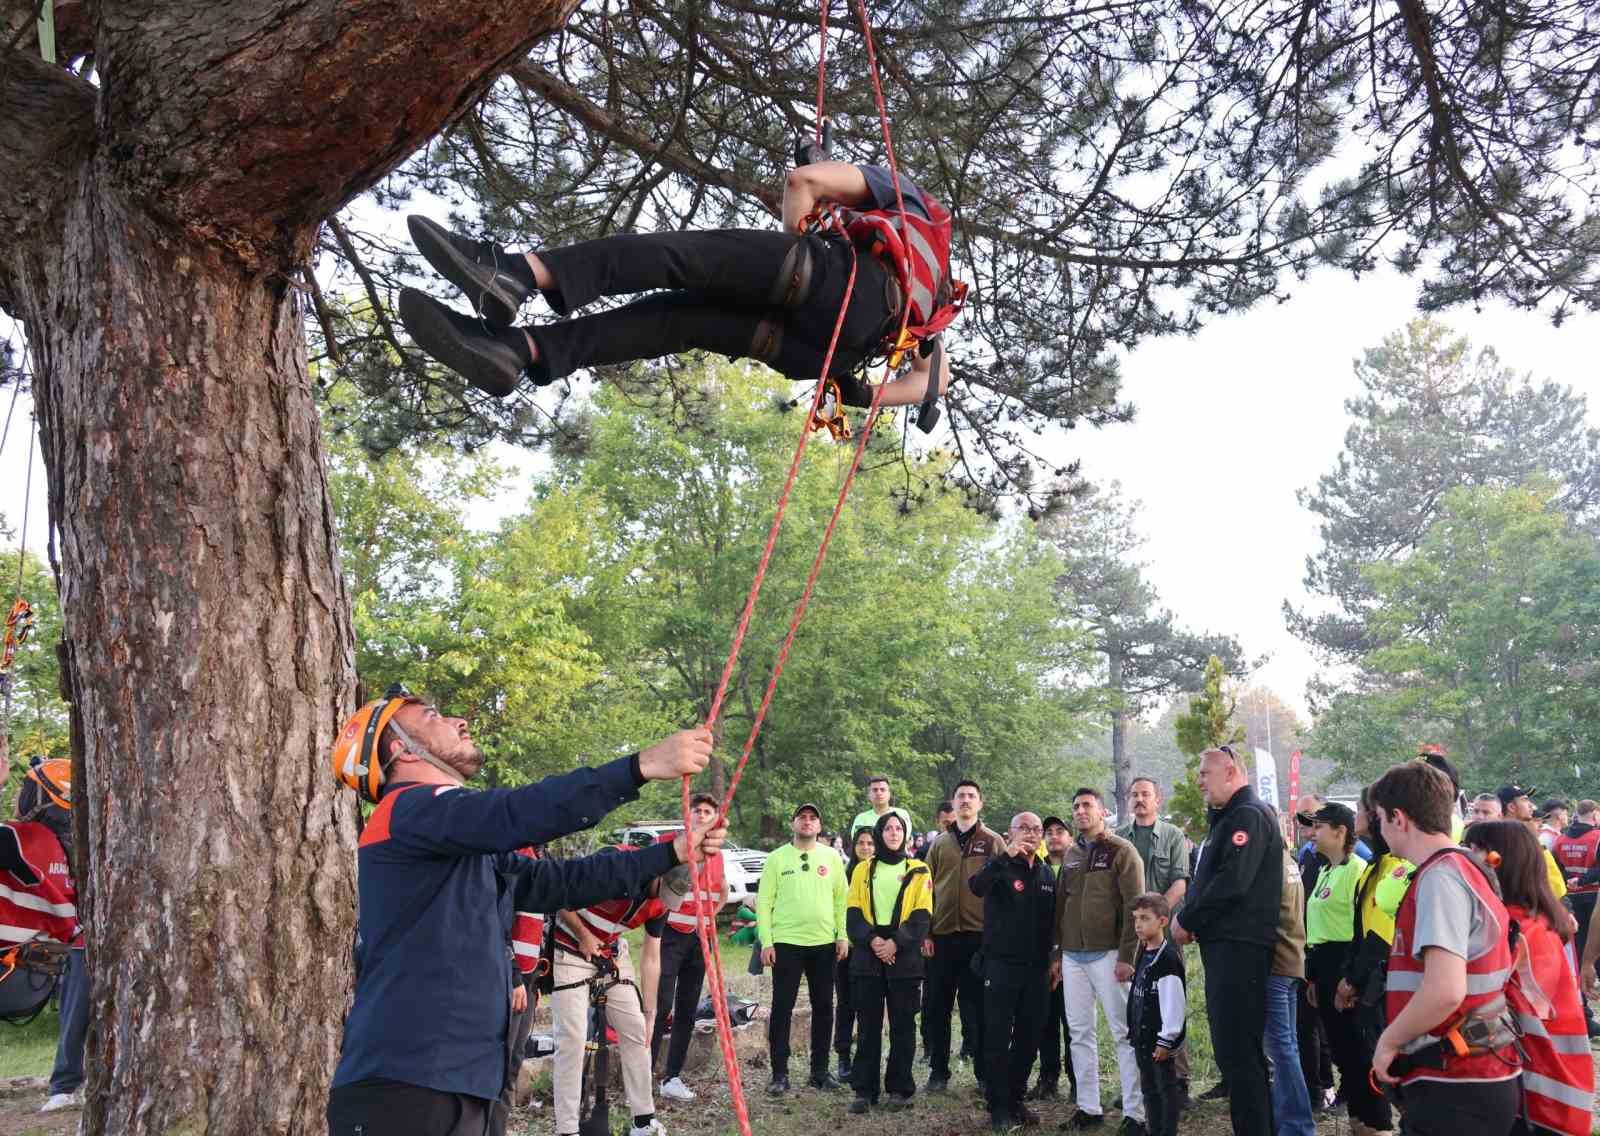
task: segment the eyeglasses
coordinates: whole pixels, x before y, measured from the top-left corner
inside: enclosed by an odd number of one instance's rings
[[[1042,834],[1044,829],[1040,826],[1028,825],[1012,825],[1012,831],[1024,834]]]

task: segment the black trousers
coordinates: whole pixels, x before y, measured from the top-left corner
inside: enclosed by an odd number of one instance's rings
[[[1266,991],[1273,950],[1271,946],[1231,941],[1201,942],[1207,1002],[1210,1007],[1226,1007],[1228,1012],[1209,1015],[1215,1059],[1221,1075],[1228,1086],[1232,1129],[1235,1136],[1268,1136],[1275,1131],[1267,1077],[1267,1066],[1263,1043],[1266,1027]]]
[[[499,1098],[491,1103],[488,1130],[489,1136],[505,1136],[515,1095],[516,1079],[524,1058],[526,1043],[537,1007],[538,993],[532,975],[524,977],[519,974],[513,981],[524,984],[528,997],[527,1009],[520,1014],[512,1013],[508,1030],[507,1065],[505,1084]]]
[[[701,349],[732,357],[755,356],[790,378],[816,381],[843,302],[853,258],[857,273],[832,372],[843,375],[876,351],[898,310],[889,311],[889,275],[876,257],[854,254],[848,241],[764,230],[713,230],[612,236],[538,253],[558,285],[544,294],[553,309],[565,315],[603,296],[657,293],[606,312],[527,328],[553,378],[589,365],[625,362]],[[811,251],[811,283],[785,307],[788,256],[800,242]]]
[[[819,1079],[828,1073],[829,1045],[833,1021],[833,989],[837,952],[833,944],[811,947],[777,943],[772,971],[773,989],[771,1014],[769,1020],[769,1058],[773,1076],[787,1076],[790,1051],[790,1034],[792,1014],[802,976],[805,980],[812,1011],[810,1034],[811,1077]]]
[[[850,961],[848,957],[836,964],[835,982],[836,1002],[834,1018],[835,1022],[833,1046],[840,1062],[847,1065],[851,1062],[853,1037],[856,1026],[854,1006],[854,985],[850,971]]]
[[[1146,1130],[1149,1136],[1176,1136],[1179,1111],[1179,1088],[1176,1061],[1173,1057],[1161,1062],[1154,1061],[1152,1054],[1137,1052],[1136,1057],[1146,1114]]]
[[[1520,1120],[1520,1077],[1504,1081],[1484,1083],[1463,1083],[1416,1081],[1398,1090],[1402,1114],[1401,1133],[1411,1136],[1506,1136]]]
[[[661,945],[661,967],[658,981],[655,1020],[650,1041],[652,1066],[660,1080],[669,1080],[681,1074],[692,1038],[706,971],[698,937],[695,933],[678,931],[669,926],[663,930]],[[659,1056],[661,1042],[666,1036],[669,1009],[672,1021],[666,1064],[661,1066]]]
[[[921,981],[917,979],[891,980],[881,975],[869,977],[857,975],[850,979],[851,999],[857,1019],[857,1046],[850,1083],[855,1093],[876,1101],[879,1097],[883,1026],[886,1012],[889,1026],[889,1048],[887,1066],[881,1073],[881,1090],[908,1097],[916,1093],[912,1070],[915,1046],[915,1021],[921,995]]]
[[[491,1102],[473,1097],[441,1092],[397,1081],[374,1079],[340,1086],[331,1090],[327,1112],[330,1136],[485,1136]]]
[[[1307,993],[1310,983],[1302,983],[1297,993],[1296,1024],[1297,1042],[1301,1065],[1313,1108],[1322,1103],[1324,1090],[1333,1087],[1333,1073],[1331,1051],[1318,1011],[1309,1004]]]
[[[987,1103],[992,1113],[1003,1111],[1022,1101],[1035,1057],[1050,990],[1047,963],[1023,964],[990,959],[986,961],[983,974],[984,1020],[983,1065]]]
[[[1069,1095],[1076,1098],[1076,1077],[1070,1056],[1070,1031],[1066,1021],[1063,988],[1058,985],[1048,996],[1049,1005],[1042,1024],[1039,1052],[1039,1081],[1040,1085],[1057,1086],[1064,1067],[1072,1091]]]
[[[1338,1069],[1347,1113],[1352,1119],[1379,1131],[1389,1130],[1392,1124],[1390,1108],[1384,1097],[1374,1092],[1367,1075],[1372,1063],[1373,1050],[1366,1042],[1358,1009],[1339,1011],[1333,1007],[1340,975],[1338,965],[1328,965],[1329,954],[1320,947],[1309,948],[1307,960],[1308,978],[1316,983],[1319,1014],[1334,1062]],[[1333,949],[1333,959],[1342,958],[1345,947],[1341,944]]]
[[[934,954],[927,962],[928,996],[924,1007],[925,1047],[929,1057],[931,1079],[948,1080],[950,1076],[951,1015],[959,999],[964,1051],[976,1055],[982,1053],[984,1004],[982,979],[971,967],[973,957],[981,947],[982,932],[961,932],[933,936]]]

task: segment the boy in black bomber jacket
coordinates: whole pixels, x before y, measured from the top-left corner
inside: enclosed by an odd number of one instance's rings
[[[1136,1054],[1149,1136],[1176,1136],[1179,1107],[1179,1091],[1174,1054],[1185,1037],[1186,1001],[1183,963],[1179,948],[1165,936],[1171,910],[1164,896],[1153,891],[1139,896],[1131,906],[1131,917],[1140,943],[1129,993],[1127,1018],[1130,1038]]]

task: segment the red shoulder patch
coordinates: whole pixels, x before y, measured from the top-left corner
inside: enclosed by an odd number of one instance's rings
[[[828,865],[818,865],[817,874],[820,877],[826,877],[829,872]]]
[[[1395,879],[1403,879],[1407,875],[1405,867],[1396,866],[1391,873],[1391,877]]]
[[[1244,829],[1234,831],[1232,838],[1232,843],[1236,846],[1243,846],[1248,843],[1249,838],[1248,834]]]

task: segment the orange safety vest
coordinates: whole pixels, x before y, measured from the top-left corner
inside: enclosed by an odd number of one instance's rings
[[[1600,828],[1592,828],[1580,836],[1572,836],[1562,833],[1553,843],[1550,850],[1569,882],[1569,890],[1574,890],[1571,886],[1595,864],[1597,849],[1600,849]],[[1591,893],[1598,890],[1592,886],[1578,890]]]
[[[1507,997],[1522,1034],[1521,1044],[1525,1059],[1521,1080],[1529,1119],[1536,1128],[1574,1136],[1587,1136],[1591,1131],[1595,1077],[1587,1030],[1575,977],[1567,963],[1565,947],[1557,933],[1543,919],[1515,905],[1507,905],[1508,914],[1518,922],[1520,933],[1528,948],[1526,958],[1519,959],[1516,978],[1507,988]]]
[[[0,949],[35,940],[47,940],[81,946],[81,928],[76,907],[76,889],[67,855],[56,835],[43,823],[19,821],[1,825],[15,842],[34,879],[31,883],[10,871],[0,872]]]
[[[604,901],[576,911],[574,915],[599,941],[602,949],[609,949],[623,933],[660,916],[666,910],[660,900],[653,897],[643,902],[626,898]],[[575,952],[579,951],[578,942],[558,920],[555,933],[556,944]]]
[[[706,878],[704,888],[681,895],[669,894],[663,901],[667,911],[667,925],[677,931],[692,934],[697,932],[697,917],[702,909],[714,919],[720,907],[721,894],[725,877],[723,856],[720,852],[707,860],[705,868]]]
[[[520,973],[529,974],[537,970],[541,959],[544,931],[544,918],[542,914],[518,910],[514,914],[511,941],[515,966]],[[540,858],[537,852],[530,846],[517,850],[517,854],[536,860]]]
[[[1467,959],[1467,994],[1456,1013],[1402,1046],[1402,1053],[1415,1053],[1445,1040],[1464,1019],[1490,1016],[1506,1006],[1505,988],[1512,974],[1513,956],[1508,937],[1510,918],[1498,895],[1476,863],[1460,847],[1451,847],[1431,855],[1413,874],[1411,884],[1397,912],[1387,971],[1386,1003],[1387,1021],[1395,1021],[1422,984],[1425,960],[1413,953],[1421,879],[1430,871],[1455,870],[1467,884],[1483,912],[1487,938],[1477,958]],[[1446,1056],[1442,1068],[1418,1066],[1401,1078],[1403,1084],[1418,1080],[1454,1082],[1495,1082],[1518,1077],[1521,1068],[1514,1045],[1508,1045],[1488,1053]]]
[[[904,290],[909,308],[906,333],[916,340],[929,339],[950,325],[958,315],[967,293],[967,286],[950,278],[949,259],[952,231],[951,214],[923,190],[922,199],[930,214],[926,218],[913,210],[878,209],[862,211],[844,210],[845,232],[858,247],[885,261]]]

